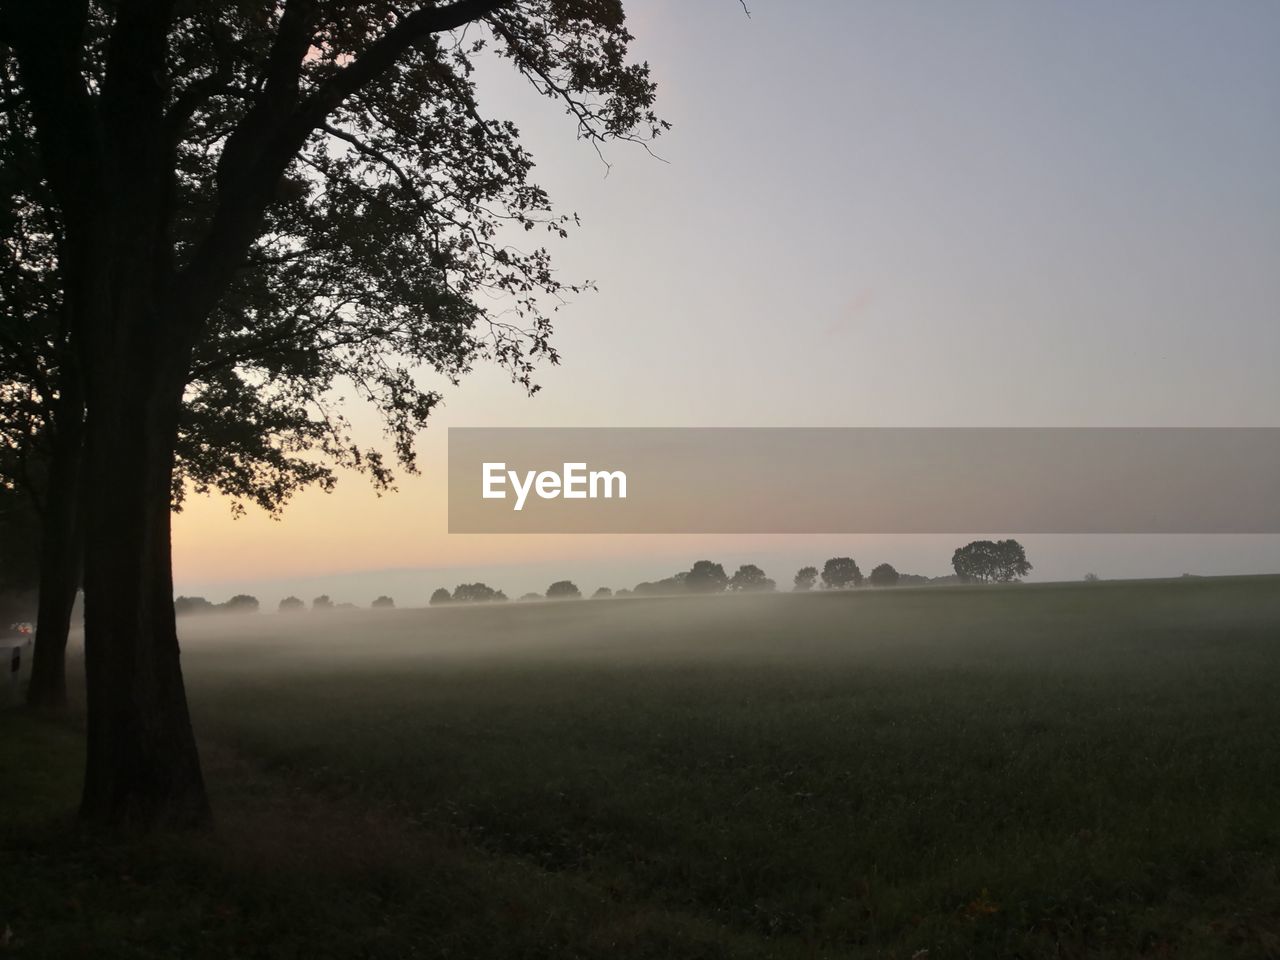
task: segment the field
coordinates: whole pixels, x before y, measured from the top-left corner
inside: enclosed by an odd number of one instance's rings
[[[1254,958],[1280,957],[1280,576],[992,588],[922,588],[830,594],[594,601],[184,620],[187,683],[218,820],[211,834],[108,841],[82,836],[71,824],[81,760],[78,729],[0,714],[0,957],[533,957]]]

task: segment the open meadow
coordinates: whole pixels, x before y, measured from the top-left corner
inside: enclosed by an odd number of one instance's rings
[[[518,958],[541,957],[1270,958],[1280,954],[1280,576],[1001,587],[910,588],[798,594],[519,603],[406,610],[198,617],[180,621],[188,690],[216,813],[213,833],[112,842],[80,835],[72,825],[82,758],[79,730],[3,712],[0,726],[0,957]]]

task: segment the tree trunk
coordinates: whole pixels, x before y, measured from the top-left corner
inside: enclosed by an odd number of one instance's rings
[[[171,576],[170,505],[173,452],[188,354],[147,292],[118,279],[116,307],[134,312],[108,322],[118,334],[102,344],[106,352],[88,386],[86,437],[85,641],[88,719],[87,761],[81,815],[92,822],[139,827],[199,825],[210,816],[180,668]]]
[[[27,704],[31,709],[46,713],[62,713],[67,705],[65,654],[75,597],[80,584],[82,566],[81,489],[84,414],[79,391],[68,388],[58,411],[41,528],[40,573],[37,625],[32,672],[27,694]]]

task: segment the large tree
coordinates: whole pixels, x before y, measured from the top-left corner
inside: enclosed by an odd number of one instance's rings
[[[963,582],[1015,582],[1032,570],[1032,564],[1027,560],[1024,547],[1013,538],[999,541],[980,540],[971,542],[955,551],[952,558],[953,569]]]
[[[658,133],[647,66],[628,61],[629,40],[619,0],[458,0],[452,3],[320,2],[309,0],[218,5],[142,0],[114,2],[0,0],[0,38],[18,64],[13,98],[31,113],[43,176],[57,208],[61,313],[83,403],[84,555],[88,745],[82,816],[104,822],[201,822],[209,811],[182,683],[172,601],[169,530],[175,454],[188,390],[221,306],[233,300],[244,265],[267,262],[320,271],[344,254],[311,248],[319,225],[355,218],[370,231],[358,240],[386,265],[386,283],[368,294],[382,306],[365,314],[365,297],[322,296],[291,331],[250,313],[235,320],[250,355],[301,349],[321,382],[335,357],[362,356],[377,375],[354,389],[376,392],[403,413],[406,432],[424,418],[435,395],[416,391],[411,366],[440,356],[495,355],[526,383],[538,357],[551,357],[547,299],[561,293],[545,249],[515,249],[512,236],[542,228],[562,234],[568,222],[552,215],[513,126],[481,115],[472,79],[475,62],[489,49],[570,110],[580,135],[594,141]],[[273,388],[310,393],[306,377]]]

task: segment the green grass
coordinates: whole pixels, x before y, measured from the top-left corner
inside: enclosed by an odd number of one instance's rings
[[[1280,577],[765,596],[577,602],[184,622],[184,665],[219,821],[212,835],[108,841],[82,836],[70,825],[81,748],[75,730],[0,716],[0,934],[9,923],[13,956],[277,957],[1273,957],[1280,953]]]

